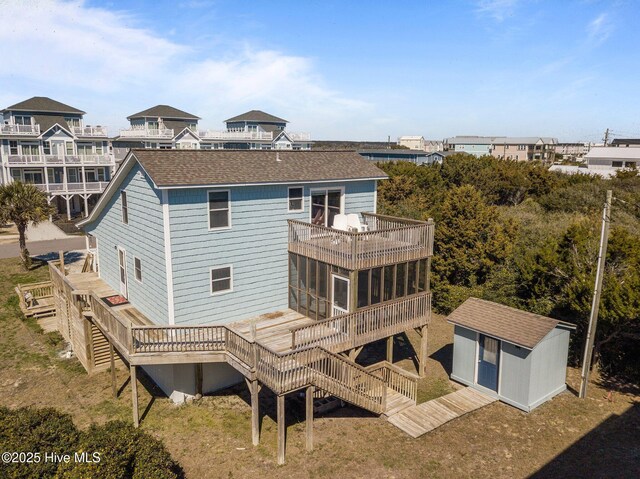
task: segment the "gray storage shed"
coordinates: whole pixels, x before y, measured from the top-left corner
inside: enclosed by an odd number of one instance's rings
[[[476,298],[470,298],[449,315],[447,320],[455,326],[454,334],[452,379],[481,391],[506,403],[528,412],[566,389],[566,371],[570,331],[575,329],[574,325],[557,320]]]

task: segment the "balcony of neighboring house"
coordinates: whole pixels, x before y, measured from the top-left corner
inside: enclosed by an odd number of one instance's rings
[[[2,124],[0,127],[0,133],[4,135],[27,136],[38,136],[40,133],[40,126],[27,124],[28,125],[18,124]]]
[[[362,221],[355,215],[334,215],[331,222],[332,227],[327,227],[322,217],[324,214],[320,208],[310,223],[294,220],[288,220],[289,226],[288,252],[301,255],[350,270],[357,270],[382,266],[399,262],[415,260],[431,256],[433,251],[433,243],[434,225],[432,221],[426,222],[361,212]],[[345,216],[350,220],[344,220]]]
[[[46,184],[42,183],[36,183],[35,186],[40,189],[40,190],[53,195],[94,194],[101,194],[105,189],[108,184],[108,181],[93,181],[95,182],[71,183],[50,183]]]
[[[310,133],[306,132],[289,132],[287,131],[286,133],[292,141],[309,141],[311,140],[310,135]]]
[[[202,140],[249,140],[258,141],[262,140],[269,141],[273,140],[273,132],[269,132],[256,130],[240,129],[231,129],[227,130],[210,130],[200,131],[199,135]]]
[[[142,125],[135,125],[128,129],[120,130],[120,138],[142,138],[165,139],[171,139],[175,136],[173,129],[166,128],[159,126],[155,128]]]
[[[7,158],[7,162],[9,166],[40,166],[93,165],[114,165],[115,161],[112,155],[106,154],[69,155],[33,154],[10,154]]]
[[[108,132],[107,128],[99,125],[93,126],[88,125],[86,126],[73,126],[72,129],[73,134],[79,137],[104,137],[108,136]]]

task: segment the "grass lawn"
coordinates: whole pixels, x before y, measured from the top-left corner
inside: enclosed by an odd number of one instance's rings
[[[637,392],[614,392],[612,403],[607,398],[607,390],[597,385],[590,386],[588,400],[579,400],[570,392],[564,393],[529,414],[496,402],[417,439],[411,438],[384,420],[352,407],[342,408],[315,420],[315,450],[308,454],[304,449],[304,410],[294,396],[288,399],[287,465],[275,465],[276,445],[275,399],[265,387],[261,394],[263,414],[261,444],[255,448],[251,445],[249,398],[245,387],[241,385],[191,404],[177,407],[160,395],[151,396],[148,389],[140,388],[141,411],[146,410],[141,427],[164,441],[174,458],[180,462],[189,478],[324,477],[356,478],[491,477],[640,477],[640,415]],[[51,406],[72,414],[77,425],[83,429],[93,422],[131,418],[131,400],[126,371],[118,370],[118,380],[122,390],[119,399],[111,398],[110,373],[100,373],[89,378],[76,360],[59,359],[57,353],[62,347],[56,334],[45,336],[34,322],[22,319],[13,290],[14,284],[43,280],[49,276],[45,266],[24,273],[16,258],[0,262],[0,405],[12,407],[31,405]],[[455,387],[447,378],[451,354],[452,327],[437,316],[430,327],[428,376],[420,383],[419,400],[423,401],[452,391]],[[394,360],[407,369],[413,368],[410,343],[417,344],[417,337],[412,333],[396,340]],[[362,361],[372,361],[384,353],[382,345],[375,345],[362,353]],[[575,389],[579,383],[578,370],[569,369],[568,384]]]

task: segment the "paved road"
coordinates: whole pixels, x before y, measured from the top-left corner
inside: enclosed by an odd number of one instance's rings
[[[56,253],[61,250],[65,251],[78,250],[85,250],[85,236],[74,236],[67,239],[58,239],[54,240],[33,242],[27,241],[27,248],[32,256],[35,255],[41,255],[49,253]],[[6,258],[19,257],[20,251],[17,242],[13,244],[0,245],[0,259]]]

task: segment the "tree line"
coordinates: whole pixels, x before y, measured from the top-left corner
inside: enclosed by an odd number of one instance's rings
[[[490,156],[478,157],[457,153],[446,158],[442,164],[421,166],[406,162],[395,162],[378,164],[391,178],[379,185],[379,210],[386,214],[422,219],[433,218],[436,224],[432,290],[434,309],[446,315],[471,295],[577,324],[577,330],[572,336],[570,359],[576,365],[581,357],[591,304],[597,260],[601,217],[606,191],[611,188],[615,197],[594,358],[606,378],[640,381],[640,179],[635,172],[623,172],[611,181],[588,175],[566,175],[549,171],[541,164],[499,160]]]

